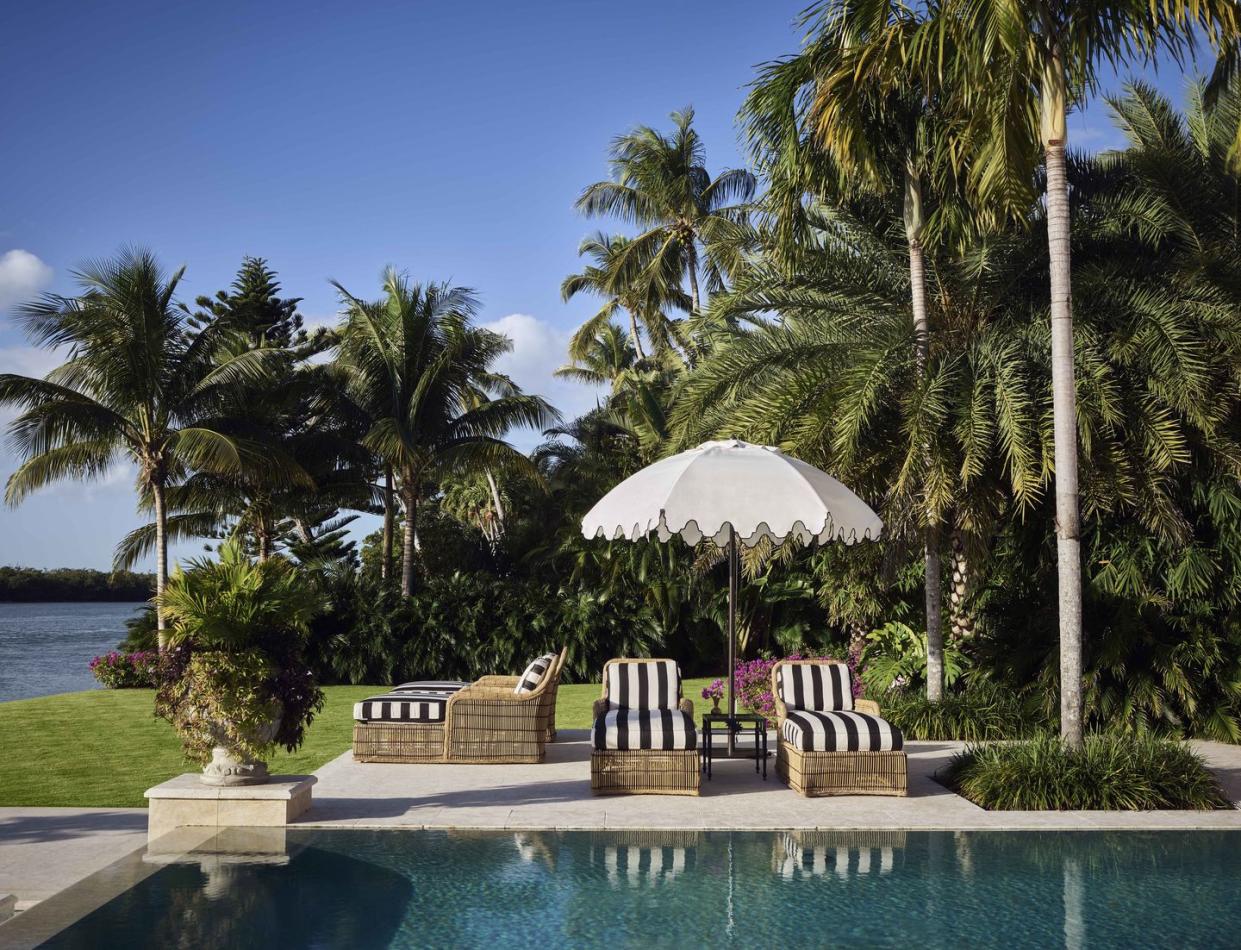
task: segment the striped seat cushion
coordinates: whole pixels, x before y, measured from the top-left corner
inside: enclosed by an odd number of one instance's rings
[[[825,662],[821,663],[785,663],[780,668],[779,683],[781,698],[789,709],[822,710],[853,710],[853,694],[848,665],[841,663]]]
[[[419,693],[411,691],[392,692],[368,698],[354,705],[354,720],[368,722],[378,721],[387,722],[438,723],[444,721],[448,695],[433,693]]]
[[[556,654],[548,653],[537,658],[528,665],[519,678],[518,684],[514,690],[515,695],[523,695],[532,692],[538,687],[556,659]]]
[[[901,750],[903,746],[903,738],[900,730],[880,717],[849,711],[819,711],[790,709],[781,729],[782,738],[799,750],[839,752],[848,751],[872,752]]]
[[[680,673],[674,660],[636,660],[608,665],[607,699],[610,707],[626,709],[654,709],[677,710],[681,696]]]
[[[445,695],[450,695],[462,689],[469,684],[463,681],[412,681],[395,686],[389,691],[394,693],[403,692],[413,692],[422,694]]]
[[[592,746],[598,750],[692,750],[696,748],[697,737],[692,717],[680,710],[668,709],[608,709],[597,718],[592,729]]]

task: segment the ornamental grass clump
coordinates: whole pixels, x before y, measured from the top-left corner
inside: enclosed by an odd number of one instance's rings
[[[161,656],[156,712],[176,728],[188,758],[201,764],[216,756],[209,771],[229,759],[220,781],[266,772],[241,766],[255,766],[279,745],[291,752],[301,744],[305,730],[324,703],[324,697],[302,655],[309,621],[326,607],[325,599],[310,579],[281,557],[252,562],[237,543],[221,545],[219,561],[197,560],[173,575],[158,601],[169,623],[168,647]]]
[[[1101,810],[1212,809],[1232,807],[1220,785],[1197,754],[1182,742],[1154,737],[1100,734],[1087,737],[1083,747],[1076,751],[1058,737],[1046,734],[1027,741],[970,746],[953,759],[941,776],[945,784],[979,806],[996,810]]]
[[[924,694],[905,691],[893,691],[882,694],[883,713],[885,718],[900,729],[907,740],[954,740],[972,742],[1027,738],[1037,730],[1036,720],[1030,716],[1014,693],[981,681],[959,692],[949,692],[939,701],[928,700]]]

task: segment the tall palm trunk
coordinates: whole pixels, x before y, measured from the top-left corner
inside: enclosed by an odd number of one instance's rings
[[[917,372],[920,379],[925,375],[929,352],[929,321],[927,309],[924,255],[921,238],[924,221],[920,176],[911,159],[907,162],[905,178],[904,215],[908,244],[911,296]],[[942,585],[938,537],[938,532],[930,522],[928,510],[928,525],[924,534],[925,599],[927,634],[927,699],[933,701],[942,700],[944,675],[944,647],[942,621]]]
[[[635,349],[638,360],[645,360],[646,356],[642,343],[639,325],[635,311],[630,309],[629,314],[631,325],[631,334]]]
[[[949,630],[952,641],[958,647],[973,636],[975,620],[969,601],[972,594],[975,569],[971,566],[970,558],[960,531],[953,533],[950,546],[951,562],[951,576],[949,586]]]
[[[1061,737],[1073,748],[1082,746],[1082,606],[1073,330],[1072,326],[1069,194],[1065,160],[1067,87],[1059,49],[1055,48],[1044,74],[1041,105],[1042,133],[1046,151],[1048,243],[1049,247],[1055,485],[1060,649]]]
[[[490,469],[486,469],[485,474],[490,490],[496,514],[497,526],[497,539],[504,534],[505,513],[502,501],[497,484]]]
[[[407,475],[402,480],[402,499],[405,510],[405,527],[403,539],[401,592],[404,597],[412,596],[414,587],[415,545],[417,526],[417,496],[414,484],[415,479]]]
[[[698,262],[696,250],[691,242],[688,258],[687,267],[688,278],[690,283],[691,295],[692,313],[697,314],[700,309],[700,296],[697,269]]]
[[[152,490],[156,530],[156,591],[157,597],[163,594],[167,582],[168,572],[167,541],[167,516],[165,490],[162,479],[156,478],[152,484]],[[162,652],[166,645],[166,623],[162,607],[157,603],[156,611],[157,619],[157,648]]]
[[[380,563],[381,579],[387,581],[391,575],[393,535],[394,531],[395,505],[393,486],[393,474],[391,466],[386,466],[385,471],[383,493],[383,501],[384,511],[383,515],[382,550]]]

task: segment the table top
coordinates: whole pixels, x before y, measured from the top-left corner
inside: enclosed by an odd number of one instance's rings
[[[720,712],[705,712],[702,717],[704,723],[726,723],[730,717],[728,713],[722,711]],[[766,718],[758,714],[750,713],[737,713],[731,717],[733,720],[756,723]]]

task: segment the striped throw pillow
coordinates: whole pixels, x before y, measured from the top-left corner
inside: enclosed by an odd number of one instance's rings
[[[681,686],[679,669],[674,660],[636,660],[610,664],[608,670],[607,697],[610,708],[655,709],[677,709],[681,696]]]
[[[523,672],[513,692],[517,695],[524,695],[534,691],[538,686],[556,659],[556,654],[549,653],[539,657],[530,663]]]
[[[787,663],[781,666],[779,681],[781,697],[788,708],[824,711],[853,709],[853,695],[848,666],[842,663],[825,662],[821,663]]]

